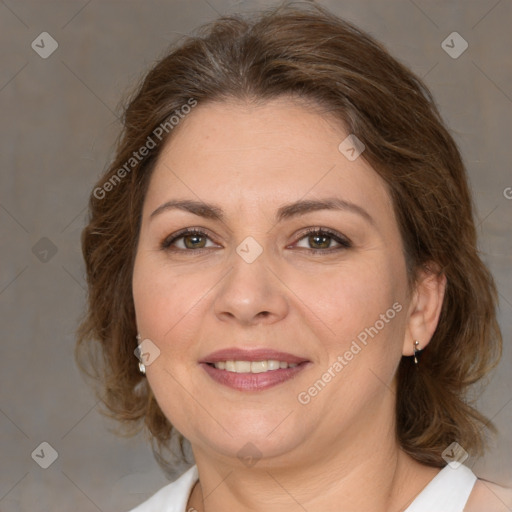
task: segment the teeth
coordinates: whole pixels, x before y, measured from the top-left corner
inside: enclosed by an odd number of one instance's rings
[[[268,362],[266,361],[256,361],[251,363],[251,373],[262,373],[267,371],[268,369]]]
[[[275,360],[270,360],[268,361],[267,362],[267,369],[270,370],[275,370],[280,368],[280,364],[279,361]]]
[[[251,372],[251,362],[245,361],[235,361],[234,364],[235,372],[240,373],[247,373]]]
[[[276,360],[251,361],[237,361],[229,360],[227,361],[222,361],[214,363],[216,369],[224,370],[237,373],[262,373],[279,369],[283,369],[296,367],[298,363],[288,363]]]

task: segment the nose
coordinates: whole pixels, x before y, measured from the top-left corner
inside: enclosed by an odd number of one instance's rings
[[[235,252],[233,257],[231,270],[226,275],[217,289],[214,305],[215,314],[221,321],[237,323],[246,326],[261,324],[271,324],[283,319],[287,314],[289,306],[286,294],[287,288],[270,267],[268,262],[263,253],[254,262],[248,263]]]

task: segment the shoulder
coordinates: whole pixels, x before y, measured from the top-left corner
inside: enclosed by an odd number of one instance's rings
[[[198,478],[197,466],[194,465],[186,471],[175,481],[167,485],[158,491],[146,501],[129,512],[182,512],[186,507],[190,493]]]
[[[510,512],[512,509],[512,488],[503,487],[495,483],[482,479],[478,479],[475,484],[463,512]]]

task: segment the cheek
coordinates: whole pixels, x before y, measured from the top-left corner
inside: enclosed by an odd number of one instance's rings
[[[218,278],[210,272],[204,271],[192,272],[182,272],[175,267],[170,267],[161,261],[155,262],[151,254],[136,259],[133,277],[133,292],[136,316],[137,326],[142,336],[149,338],[159,346],[164,360],[174,363],[185,358],[185,349],[189,352],[188,359],[195,357],[196,345],[192,342],[199,327],[204,320],[204,305],[208,300],[208,292],[214,288]]]
[[[385,392],[392,379],[401,356],[406,308],[402,270],[399,264],[392,265],[393,259],[376,258],[371,261],[363,262],[338,269],[322,281],[326,287],[319,282],[307,281],[307,289],[311,298],[309,304],[314,312],[328,328],[328,335],[321,337],[323,355],[320,361],[318,374],[314,377],[333,383],[316,403],[319,408],[340,399],[346,405],[343,410],[329,412],[335,422],[346,420],[347,409],[355,413],[370,400],[382,400],[380,393]],[[314,386],[315,378],[310,382]]]
[[[404,301],[402,269],[399,264],[392,265],[393,259],[376,258],[371,261],[361,261],[345,269],[341,268],[334,272],[324,281],[328,286],[323,292],[319,284],[314,287],[309,285],[315,312],[329,328],[329,335],[322,338],[323,348],[323,356],[320,363],[323,372],[330,370],[337,377],[332,379],[335,383],[318,403],[342,398],[353,411],[359,410],[361,404],[380,396],[379,393],[387,389],[382,383],[390,384],[401,356],[406,308]],[[335,361],[337,366],[333,367]]]
[[[318,316],[335,334],[338,340],[347,340],[347,335],[354,336],[360,331],[372,325],[402,297],[400,278],[397,274],[398,265],[392,266],[388,260],[375,258],[366,260],[353,260],[349,265],[341,266],[324,273],[318,273],[315,277],[310,279],[299,276],[295,281],[300,296],[307,298],[308,305]]]
[[[151,261],[151,255],[147,257],[141,256],[136,260],[132,282],[137,326],[143,338],[148,338],[157,345],[160,351],[158,357],[151,366],[146,368],[146,378],[163,413],[178,430],[189,434],[191,417],[202,418],[204,412],[190,396],[200,396],[200,391],[190,377],[196,369],[195,357],[196,347],[193,342],[196,332],[192,332],[192,326],[200,326],[204,315],[200,310],[200,300],[204,293],[204,276],[200,278],[189,275],[177,275],[175,270],[165,269]],[[209,418],[204,418],[205,423]]]

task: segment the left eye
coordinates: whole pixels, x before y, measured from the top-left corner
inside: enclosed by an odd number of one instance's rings
[[[309,247],[304,247],[313,251],[325,251],[328,249],[336,249],[352,247],[350,241],[344,237],[336,233],[320,229],[316,229],[306,233],[306,234],[299,239],[299,241],[304,240],[306,244],[309,244]],[[334,241],[338,244],[338,247],[331,247],[331,242]]]

